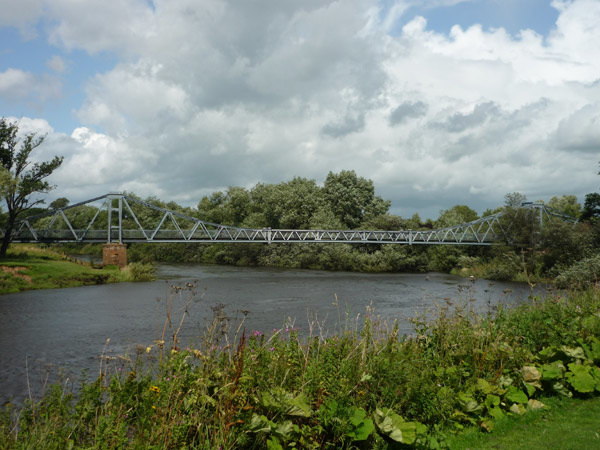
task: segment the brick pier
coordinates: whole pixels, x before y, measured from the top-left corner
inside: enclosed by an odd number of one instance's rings
[[[121,268],[127,266],[127,249],[125,244],[113,243],[105,244],[103,248],[103,265],[115,265]]]

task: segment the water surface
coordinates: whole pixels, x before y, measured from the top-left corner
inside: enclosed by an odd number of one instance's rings
[[[137,346],[145,347],[161,336],[166,317],[167,303],[173,301],[171,309],[173,321],[177,324],[190,293],[185,290],[173,295],[171,286],[197,283],[196,294],[187,308],[188,314],[180,333],[182,346],[192,342],[201,336],[213,314],[214,305],[222,304],[233,323],[244,317],[247,332],[258,330],[268,333],[291,320],[303,335],[309,332],[309,323],[318,321],[323,331],[330,334],[346,324],[346,317],[364,316],[367,305],[374,309],[375,313],[389,321],[398,319],[401,333],[411,333],[410,318],[448,302],[466,304],[483,311],[501,302],[508,304],[526,300],[530,292],[528,286],[517,283],[495,283],[484,280],[470,280],[444,274],[368,274],[303,270],[287,270],[197,265],[160,265],[158,269],[159,281],[144,283],[124,283],[61,289],[30,291],[0,296],[0,404],[10,399],[19,402],[29,395],[30,387],[35,397],[49,373],[53,381],[58,368],[63,368],[74,381],[84,368],[94,377],[99,371],[98,355],[134,354]]]

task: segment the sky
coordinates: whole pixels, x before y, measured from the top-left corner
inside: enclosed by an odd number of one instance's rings
[[[18,122],[21,130],[47,136],[34,155],[40,162],[62,154],[65,162],[49,179],[57,187],[46,198],[68,197],[71,203],[122,190],[194,207],[204,195],[233,186],[253,187],[256,183],[278,183],[299,176],[323,183],[329,171],[354,170],[358,175],[373,180],[377,194],[391,201],[393,214],[436,219],[440,211],[464,203],[479,212],[502,205],[505,193],[521,192],[531,200],[549,200],[553,195],[575,194],[582,203],[586,194],[600,189],[600,0],[41,0],[0,0],[0,116]]]

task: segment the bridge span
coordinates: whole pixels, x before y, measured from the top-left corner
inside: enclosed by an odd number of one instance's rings
[[[13,242],[47,243],[65,243],[69,242],[90,243],[122,244],[137,242],[154,243],[320,243],[378,244],[431,245],[470,245],[487,246],[498,242],[506,235],[501,219],[503,211],[473,221],[445,228],[425,230],[354,230],[298,229],[245,228],[213,223],[151,204],[126,194],[112,193],[37,215],[28,217],[17,223],[13,232]],[[525,203],[522,208],[538,211],[541,223],[546,218],[556,217],[570,221],[574,220],[542,204],[536,203]],[[0,237],[4,237],[4,230],[0,230]]]

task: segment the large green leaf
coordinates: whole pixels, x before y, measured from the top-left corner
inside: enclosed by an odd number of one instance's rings
[[[582,347],[570,347],[562,345],[560,349],[565,355],[569,357],[577,360],[581,360],[585,359],[585,355],[584,351]]]
[[[473,397],[465,393],[460,392],[458,395],[458,398],[461,405],[463,411],[469,413],[476,414],[482,411],[483,406],[479,404]]]
[[[373,431],[374,431],[375,427],[372,420],[366,417],[367,413],[361,408],[353,407],[352,415],[349,417],[349,421],[352,427],[350,431],[346,432],[346,435],[356,441],[366,440]]]
[[[417,436],[417,422],[407,422],[399,415],[389,408],[377,408],[374,415],[375,423],[382,434],[397,442],[410,445],[416,442]]]
[[[561,361],[556,361],[550,364],[545,364],[541,366],[542,374],[542,380],[547,381],[557,380],[562,378],[565,371],[565,368]]]
[[[527,403],[528,399],[527,395],[521,390],[515,387],[516,386],[512,386],[508,388],[505,398],[515,403],[519,403],[523,404]]]
[[[593,392],[596,388],[597,382],[591,374],[590,371],[591,367],[573,363],[568,364],[569,372],[567,372],[565,376],[567,380],[575,390],[581,393],[588,393]]]
[[[261,401],[262,406],[276,413],[282,413],[289,416],[308,417],[311,415],[311,409],[308,403],[306,396],[302,393],[295,396],[281,388],[276,388],[269,392],[265,392],[262,394]]]

